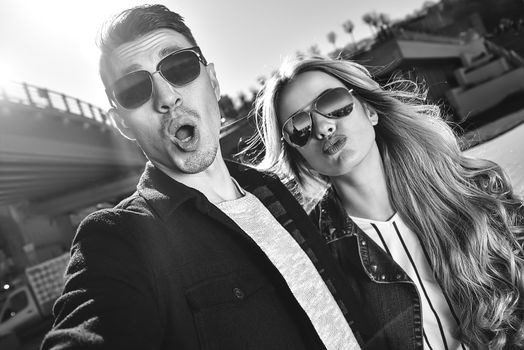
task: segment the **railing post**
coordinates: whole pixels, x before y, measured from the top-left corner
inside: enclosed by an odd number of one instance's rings
[[[87,117],[84,115],[83,107],[82,109],[81,101],[78,98],[74,99],[76,100],[78,107],[80,111],[80,115],[85,116],[83,117]]]
[[[70,110],[70,109],[67,99],[66,95],[63,92],[61,95],[64,102],[64,103],[67,113],[71,113]]]
[[[30,104],[31,105],[35,106],[33,99],[31,97],[29,90],[28,84],[24,82],[23,81],[22,85],[26,94],[26,96]]]
[[[105,125],[112,126],[111,124],[111,120],[109,119],[101,108],[97,108],[101,117],[102,121]]]
[[[42,98],[46,99],[48,103],[48,107],[50,108],[54,108],[50,97],[50,93],[48,89],[38,87],[37,90],[39,97]]]
[[[96,121],[97,119],[92,107],[93,106],[89,103],[87,103],[88,108],[91,116],[91,120],[92,119]]]

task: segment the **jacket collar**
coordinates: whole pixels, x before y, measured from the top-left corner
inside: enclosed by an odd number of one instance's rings
[[[343,236],[350,236],[359,232],[360,230],[356,224],[349,218],[344,208],[335,191],[333,186],[329,187],[321,201],[317,206],[319,209],[318,225],[321,233],[326,241],[327,242],[335,241]]]
[[[187,201],[195,201],[197,208],[207,212],[212,204],[207,199],[200,191],[176,181],[154,166],[151,162],[147,162],[145,169],[139,180],[137,187],[138,194],[142,197],[162,216],[168,215],[174,211]],[[246,190],[253,193],[261,184],[269,182],[273,180],[271,176],[259,173],[259,172],[235,162],[226,161],[226,165],[232,177]]]
[[[177,209],[180,205],[193,198],[204,197],[200,192],[173,179],[155,167],[151,162],[147,162],[144,171],[139,180],[137,187],[138,194],[146,200],[160,215],[164,216]]]

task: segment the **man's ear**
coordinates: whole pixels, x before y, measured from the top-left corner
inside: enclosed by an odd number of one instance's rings
[[[108,112],[109,117],[112,119],[122,136],[132,141],[135,141],[136,139],[131,129],[126,125],[125,121],[119,114],[115,108],[111,108]]]
[[[214,91],[217,101],[220,100],[220,88],[214,67],[214,63],[209,63],[206,67],[210,81]]]

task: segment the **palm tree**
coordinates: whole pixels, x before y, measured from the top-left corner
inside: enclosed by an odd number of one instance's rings
[[[228,120],[234,120],[238,117],[238,113],[234,105],[233,101],[229,95],[222,95],[219,101],[218,102],[220,111],[223,118],[222,121],[224,122]]]
[[[335,45],[337,37],[336,33],[333,31],[332,31],[327,34],[328,43],[329,41],[334,47],[336,50],[336,45]]]
[[[390,27],[391,23],[391,19],[389,15],[384,13],[380,13],[378,16],[378,23],[380,27]]]
[[[321,52],[317,44],[314,44],[309,47],[307,51],[308,51],[309,54],[314,55],[320,55],[321,53]]]
[[[342,25],[345,32],[351,35],[353,43],[353,45],[355,45],[355,41],[353,33],[354,27],[354,23],[350,20],[346,20]]]
[[[363,22],[367,24],[369,26],[372,33],[373,34],[376,32],[372,29],[375,27],[376,27],[377,21],[377,16],[376,12],[372,11],[374,12],[369,12],[364,14],[362,18]]]
[[[436,5],[436,2],[434,1],[425,1],[422,6],[422,8],[426,10]]]

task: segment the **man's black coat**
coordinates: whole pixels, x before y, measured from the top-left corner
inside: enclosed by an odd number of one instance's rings
[[[135,193],[113,208],[93,213],[82,222],[73,243],[65,288],[54,308],[56,320],[53,328],[43,341],[43,349],[284,349],[324,349],[307,316],[296,301],[280,274],[250,237],[199,192],[174,181],[148,163]],[[337,300],[354,331],[358,335],[358,317],[350,293],[327,249],[306,214],[282,184],[278,180],[230,162],[229,171],[242,187],[257,196],[309,255]]]

